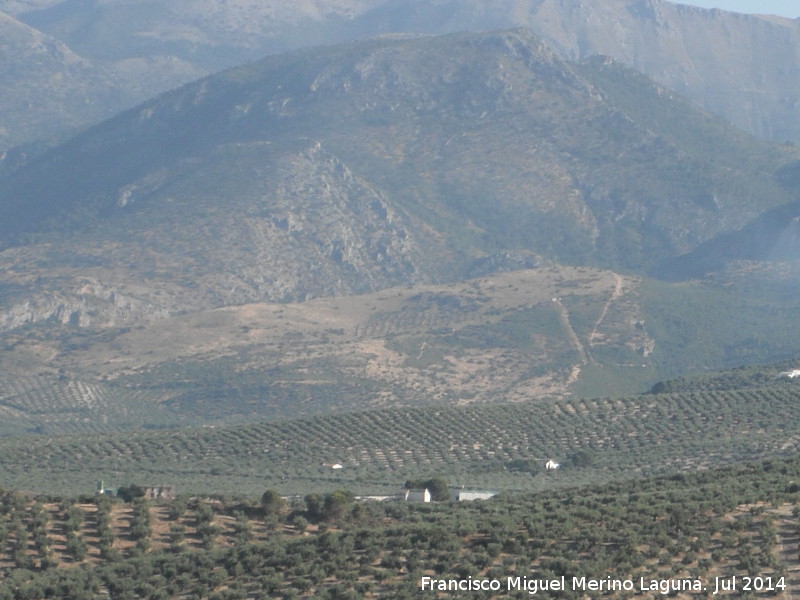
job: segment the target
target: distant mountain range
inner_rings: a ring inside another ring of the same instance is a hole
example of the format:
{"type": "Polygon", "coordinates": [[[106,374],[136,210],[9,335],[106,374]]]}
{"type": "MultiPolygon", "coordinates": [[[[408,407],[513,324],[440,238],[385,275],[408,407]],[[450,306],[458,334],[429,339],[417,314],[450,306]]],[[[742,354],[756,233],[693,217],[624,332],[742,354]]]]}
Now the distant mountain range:
{"type": "Polygon", "coordinates": [[[519,256],[523,267],[545,259],[570,264],[586,264],[647,274],[661,263],[694,250],[720,235],[737,231],[765,211],[788,203],[794,196],[772,175],[795,159],[795,154],[764,145],[701,113],[665,89],[611,61],[565,62],[526,29],[512,32],[381,39],[283,55],[219,74],[176,90],[91,129],[0,181],[0,243],[9,248],[30,240],[57,243],[60,252],[52,256],[49,243],[27,244],[13,256],[17,268],[49,261],[106,270],[101,287],[135,282],[148,306],[208,308],[227,304],[366,292],[403,283],[453,280],[518,265],[504,256],[519,256]],[[169,301],[155,298],[165,289],[172,290],[169,301]]]}
{"type": "Polygon", "coordinates": [[[745,569],[777,588],[796,583],[799,414],[800,288],[800,148],[771,140],[798,139],[796,22],[693,9],[655,0],[333,0],[204,2],[200,0],[0,0],[0,479],[0,506],[0,597],[41,597],[54,587],[127,597],[284,595],[417,597],[420,570],[489,578],[506,567],[570,575],[576,563],[602,578],[609,564],[637,579],[681,558],[672,578],[727,576],[745,569]],[[351,502],[357,496],[394,494],[404,487],[449,486],[502,493],[489,501],[443,506],[351,502]],[[168,506],[135,501],[131,508],[104,495],[114,486],[133,495],[140,483],[183,495],[168,506]]]}
{"type": "Polygon", "coordinates": [[[188,84],[82,132],[0,178],[0,328],[5,333],[0,364],[9,377],[0,387],[16,422],[46,428],[77,423],[88,414],[81,407],[76,418],[31,416],[17,399],[24,388],[39,403],[48,389],[89,390],[109,428],[248,418],[262,410],[278,416],[373,405],[476,401],[641,390],[667,375],[763,360],[787,359],[798,352],[796,266],[784,260],[796,254],[797,151],[751,138],[631,69],[606,58],[567,62],[527,29],[487,33],[386,37],[277,55],[188,84]],[[681,280],[676,285],[652,280],[651,276],[681,280]]]}
{"type": "MultiPolygon", "coordinates": [[[[745,15],[689,7],[660,0],[429,0],[317,0],[313,2],[256,2],[142,1],[119,3],[80,0],[28,2],[6,0],[0,4],[4,51],[0,69],[0,128],[0,150],[41,138],[57,136],[109,116],[148,97],[208,73],[290,49],[368,37],[383,33],[440,33],[484,30],[523,26],[531,29],[563,58],[581,60],[594,55],[608,55],[647,74],[660,83],[756,135],[781,142],[800,140],[800,93],[794,84],[800,74],[800,24],[788,19],[745,15]]],[[[23,160],[12,155],[12,165],[23,160]]]]}

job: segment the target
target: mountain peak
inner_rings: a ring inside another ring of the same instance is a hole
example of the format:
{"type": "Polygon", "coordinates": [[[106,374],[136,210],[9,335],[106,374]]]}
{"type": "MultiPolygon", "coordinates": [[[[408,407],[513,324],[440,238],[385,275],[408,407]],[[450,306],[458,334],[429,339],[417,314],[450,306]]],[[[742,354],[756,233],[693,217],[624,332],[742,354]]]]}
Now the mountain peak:
{"type": "Polygon", "coordinates": [[[26,245],[26,235],[53,237],[76,255],[89,255],[83,244],[113,248],[99,259],[116,287],[121,271],[154,294],[162,285],[199,306],[344,294],[406,283],[457,278],[487,268],[502,270],[514,262],[504,257],[535,255],[552,261],[622,268],[643,273],[662,260],[690,251],[720,233],[742,227],[762,211],[786,201],[786,196],[758,164],[780,166],[780,156],[674,98],[643,76],[593,61],[578,65],[564,61],[527,29],[376,39],[286,53],[220,73],[165,94],[90,129],[0,181],[1,232],[4,245],[26,245]],[[715,154],[704,150],[709,138],[715,147],[736,149],[715,154]],[[199,294],[182,281],[206,290],[199,294]]]}

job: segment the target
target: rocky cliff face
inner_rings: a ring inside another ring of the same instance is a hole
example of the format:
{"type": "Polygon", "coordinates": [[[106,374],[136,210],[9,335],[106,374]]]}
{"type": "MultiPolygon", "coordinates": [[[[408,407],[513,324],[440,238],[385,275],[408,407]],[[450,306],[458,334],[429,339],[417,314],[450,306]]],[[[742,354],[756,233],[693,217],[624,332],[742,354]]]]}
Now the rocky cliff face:
{"type": "Polygon", "coordinates": [[[93,286],[84,286],[70,295],[67,290],[51,293],[43,293],[29,298],[20,303],[4,306],[0,314],[0,331],[10,331],[26,325],[48,322],[55,324],[79,327],[108,327],[128,325],[136,321],[156,320],[167,316],[171,313],[164,307],[160,307],[119,293],[100,284],[93,286]]]}
{"type": "MultiPolygon", "coordinates": [[[[395,284],[429,280],[440,271],[436,261],[446,262],[447,252],[441,243],[420,231],[421,224],[390,202],[382,193],[357,176],[344,164],[315,143],[303,151],[285,156],[267,170],[251,168],[253,159],[263,159],[262,144],[244,144],[223,147],[227,160],[249,162],[248,168],[228,170],[240,197],[225,204],[216,204],[223,196],[195,198],[197,181],[182,191],[180,182],[167,185],[168,174],[128,184],[115,196],[117,208],[134,217],[126,224],[113,220],[87,237],[61,238],[58,243],[30,244],[0,252],[4,273],[0,293],[0,331],[43,322],[96,327],[121,326],[214,306],[263,301],[294,301],[323,296],[340,296],[379,289],[395,284]],[[154,222],[147,214],[156,196],[166,203],[167,212],[154,222]]],[[[201,185],[213,185],[217,170],[201,174],[201,185]]],[[[187,173],[170,173],[179,179],[187,173]]]]}

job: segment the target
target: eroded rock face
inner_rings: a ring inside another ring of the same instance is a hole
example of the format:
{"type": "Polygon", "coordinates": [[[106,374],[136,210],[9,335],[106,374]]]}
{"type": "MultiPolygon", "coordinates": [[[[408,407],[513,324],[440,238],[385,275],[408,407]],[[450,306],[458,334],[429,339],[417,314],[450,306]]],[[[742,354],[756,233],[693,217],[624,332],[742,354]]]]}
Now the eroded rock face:
{"type": "MultiPolygon", "coordinates": [[[[66,238],[60,243],[16,247],[0,253],[3,274],[0,278],[0,332],[43,321],[79,326],[110,327],[163,318],[168,315],[227,305],[266,301],[294,301],[372,291],[402,283],[428,280],[437,272],[436,262],[447,254],[436,250],[427,239],[428,258],[418,240],[419,223],[397,208],[377,190],[354,175],[349,168],[316,143],[304,151],[282,158],[264,181],[248,190],[232,210],[220,206],[204,208],[214,212],[208,223],[182,212],[176,217],[152,223],[146,230],[138,230],[123,242],[108,230],[90,244],[66,238]],[[196,221],[197,228],[179,226],[176,222],[183,217],[196,221]]],[[[126,206],[117,205],[120,210],[153,199],[134,193],[143,187],[132,183],[125,187],[126,206]]],[[[148,192],[158,193],[157,185],[148,192]]]]}
{"type": "Polygon", "coordinates": [[[83,286],[71,294],[69,289],[52,292],[44,292],[32,293],[23,301],[0,305],[0,331],[10,331],[22,326],[44,322],[81,327],[105,327],[120,326],[140,321],[147,321],[167,317],[171,312],[169,308],[121,294],[98,283],[91,283],[83,286]]]}
{"type": "Polygon", "coordinates": [[[399,211],[377,190],[355,176],[346,165],[328,153],[317,143],[306,151],[282,161],[278,177],[270,184],[262,202],[253,203],[239,227],[257,259],[237,269],[237,274],[256,288],[260,299],[303,298],[376,290],[391,284],[424,277],[423,252],[412,233],[410,219],[399,211]]]}

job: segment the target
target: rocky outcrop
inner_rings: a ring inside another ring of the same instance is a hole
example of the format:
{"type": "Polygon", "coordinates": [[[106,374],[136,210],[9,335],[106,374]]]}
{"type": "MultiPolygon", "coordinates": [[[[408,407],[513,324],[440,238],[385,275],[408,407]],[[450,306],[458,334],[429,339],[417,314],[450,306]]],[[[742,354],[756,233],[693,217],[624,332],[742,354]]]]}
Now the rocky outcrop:
{"type": "Polygon", "coordinates": [[[97,283],[88,283],[72,294],[65,291],[49,293],[45,292],[35,293],[23,301],[6,306],[0,306],[0,332],[12,330],[25,325],[47,322],[83,327],[101,327],[129,325],[137,321],[164,318],[170,314],[169,310],[138,299],[123,295],[114,290],[97,283]]]}

